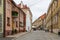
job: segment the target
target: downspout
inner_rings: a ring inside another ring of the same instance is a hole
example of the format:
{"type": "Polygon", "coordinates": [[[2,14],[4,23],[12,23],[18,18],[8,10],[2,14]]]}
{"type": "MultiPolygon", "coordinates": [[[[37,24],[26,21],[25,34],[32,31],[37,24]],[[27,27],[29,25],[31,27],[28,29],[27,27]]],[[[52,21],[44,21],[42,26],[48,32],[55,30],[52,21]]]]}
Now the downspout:
{"type": "Polygon", "coordinates": [[[4,12],[3,17],[3,37],[5,37],[5,25],[6,27],[5,22],[6,24],[5,20],[6,22],[5,16],[6,18],[6,9],[5,11],[6,7],[6,0],[3,0],[3,14],[4,12]]]}

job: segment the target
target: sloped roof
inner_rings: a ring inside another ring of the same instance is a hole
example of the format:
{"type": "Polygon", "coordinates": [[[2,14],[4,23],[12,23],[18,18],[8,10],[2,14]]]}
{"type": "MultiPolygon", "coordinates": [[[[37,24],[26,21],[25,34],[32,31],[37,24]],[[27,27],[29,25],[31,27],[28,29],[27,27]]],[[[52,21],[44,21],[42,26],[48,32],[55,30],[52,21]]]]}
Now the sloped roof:
{"type": "Polygon", "coordinates": [[[39,17],[42,19],[44,19],[46,17],[46,13],[41,16],[39,17]]]}
{"type": "Polygon", "coordinates": [[[34,23],[40,19],[44,19],[46,17],[46,13],[45,13],[33,22],[34,23]]]}

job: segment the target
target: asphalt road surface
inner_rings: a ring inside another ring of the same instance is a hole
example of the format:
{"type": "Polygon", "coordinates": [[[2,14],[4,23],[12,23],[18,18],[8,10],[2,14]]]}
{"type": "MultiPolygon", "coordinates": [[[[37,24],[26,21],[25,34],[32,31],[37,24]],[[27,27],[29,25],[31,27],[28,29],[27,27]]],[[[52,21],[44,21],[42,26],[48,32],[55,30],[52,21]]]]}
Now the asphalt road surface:
{"type": "Polygon", "coordinates": [[[42,31],[36,30],[38,31],[32,31],[32,32],[27,34],[23,36],[21,36],[13,40],[60,40],[60,36],[57,35],[49,32],[42,31]]]}

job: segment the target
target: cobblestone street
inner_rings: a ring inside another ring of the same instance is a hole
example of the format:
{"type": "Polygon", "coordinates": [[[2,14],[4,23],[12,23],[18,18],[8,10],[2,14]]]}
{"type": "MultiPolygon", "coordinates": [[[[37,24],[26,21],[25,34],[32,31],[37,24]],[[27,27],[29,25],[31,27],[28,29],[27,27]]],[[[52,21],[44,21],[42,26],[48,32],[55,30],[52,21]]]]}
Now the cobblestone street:
{"type": "Polygon", "coordinates": [[[16,40],[60,40],[60,36],[59,36],[55,34],[43,31],[36,31],[29,33],[23,36],[21,36],[17,38],[13,39],[16,40]]]}

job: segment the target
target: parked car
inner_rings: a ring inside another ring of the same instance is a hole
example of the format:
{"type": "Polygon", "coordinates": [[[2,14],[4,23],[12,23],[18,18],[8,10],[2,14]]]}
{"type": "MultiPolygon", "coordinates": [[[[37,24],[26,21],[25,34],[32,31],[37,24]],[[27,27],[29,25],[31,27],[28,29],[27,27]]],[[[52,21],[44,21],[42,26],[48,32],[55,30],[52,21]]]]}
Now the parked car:
{"type": "Polygon", "coordinates": [[[33,28],[34,31],[36,31],[36,28],[33,28]]]}

